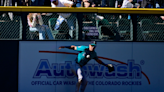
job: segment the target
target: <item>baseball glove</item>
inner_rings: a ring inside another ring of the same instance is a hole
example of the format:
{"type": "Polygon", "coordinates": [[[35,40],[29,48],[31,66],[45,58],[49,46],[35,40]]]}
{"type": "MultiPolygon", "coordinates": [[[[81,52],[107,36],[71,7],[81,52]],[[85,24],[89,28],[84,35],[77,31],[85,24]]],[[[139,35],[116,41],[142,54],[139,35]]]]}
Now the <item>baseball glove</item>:
{"type": "Polygon", "coordinates": [[[108,71],[110,72],[114,71],[114,66],[111,64],[107,64],[108,71]]]}

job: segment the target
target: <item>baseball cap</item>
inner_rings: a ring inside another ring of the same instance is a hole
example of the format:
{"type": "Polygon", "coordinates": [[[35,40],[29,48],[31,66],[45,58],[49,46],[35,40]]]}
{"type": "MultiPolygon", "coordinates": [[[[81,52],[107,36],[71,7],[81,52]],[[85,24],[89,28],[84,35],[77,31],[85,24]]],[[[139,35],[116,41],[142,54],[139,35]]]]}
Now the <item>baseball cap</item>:
{"type": "Polygon", "coordinates": [[[95,46],[96,46],[96,41],[92,41],[91,40],[90,45],[95,46]]]}
{"type": "Polygon", "coordinates": [[[51,2],[56,2],[56,0],[51,0],[51,2]]]}

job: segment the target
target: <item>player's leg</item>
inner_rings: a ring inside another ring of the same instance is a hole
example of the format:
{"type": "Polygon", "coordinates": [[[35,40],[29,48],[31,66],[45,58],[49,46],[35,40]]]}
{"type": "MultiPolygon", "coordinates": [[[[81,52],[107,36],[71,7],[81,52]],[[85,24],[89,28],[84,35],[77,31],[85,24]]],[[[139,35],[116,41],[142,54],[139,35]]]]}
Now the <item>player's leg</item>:
{"type": "Polygon", "coordinates": [[[87,85],[87,80],[84,74],[84,72],[82,68],[80,66],[77,70],[78,81],[77,86],[77,92],[79,91],[79,87],[80,88],[80,92],[84,92],[87,85]],[[81,84],[81,89],[80,87],[81,84]]]}
{"type": "Polygon", "coordinates": [[[83,70],[82,72],[83,78],[81,82],[81,85],[80,92],[84,92],[88,82],[85,76],[83,70]]]}
{"type": "Polygon", "coordinates": [[[82,82],[77,82],[76,84],[76,88],[75,92],[79,92],[80,87],[81,83],[82,82]]]}
{"type": "Polygon", "coordinates": [[[74,92],[79,92],[79,89],[82,82],[83,76],[82,77],[82,72],[81,68],[77,68],[76,74],[77,72],[77,78],[76,91],[74,92]]]}
{"type": "Polygon", "coordinates": [[[72,63],[72,69],[71,69],[74,74],[77,78],[76,89],[75,87],[75,92],[79,92],[79,89],[81,84],[82,76],[80,66],[78,64],[74,63],[73,65],[72,63]]]}

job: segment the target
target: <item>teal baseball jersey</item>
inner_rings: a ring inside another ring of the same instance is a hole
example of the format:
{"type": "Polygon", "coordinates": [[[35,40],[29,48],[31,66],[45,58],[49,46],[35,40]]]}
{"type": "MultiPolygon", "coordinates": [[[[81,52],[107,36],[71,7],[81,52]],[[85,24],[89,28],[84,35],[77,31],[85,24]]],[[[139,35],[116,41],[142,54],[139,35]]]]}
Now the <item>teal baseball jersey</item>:
{"type": "Polygon", "coordinates": [[[78,46],[77,45],[77,49],[75,50],[80,52],[77,57],[75,61],[82,66],[86,65],[87,64],[89,60],[93,59],[97,60],[98,59],[97,55],[95,51],[89,51],[89,46],[78,46]]]}

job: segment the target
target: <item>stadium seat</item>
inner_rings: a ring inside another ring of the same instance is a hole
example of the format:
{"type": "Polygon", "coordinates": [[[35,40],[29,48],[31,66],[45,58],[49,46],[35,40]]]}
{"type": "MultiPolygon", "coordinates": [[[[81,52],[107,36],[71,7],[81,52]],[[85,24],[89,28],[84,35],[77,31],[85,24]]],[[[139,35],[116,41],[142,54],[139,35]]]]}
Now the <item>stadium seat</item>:
{"type": "MultiPolygon", "coordinates": [[[[51,31],[54,38],[55,39],[68,39],[67,35],[68,37],[68,30],[64,29],[66,30],[62,30],[58,29],[60,30],[55,30],[54,28],[56,24],[57,18],[50,18],[48,22],[49,27],[51,31]]],[[[64,22],[63,21],[63,23],[64,23],[64,22]]],[[[61,26],[62,26],[62,25],[61,24],[61,26]]]]}
{"type": "Polygon", "coordinates": [[[140,22],[140,26],[142,33],[143,38],[145,41],[149,41],[158,40],[159,34],[160,33],[160,29],[157,29],[160,27],[156,27],[154,23],[153,24],[152,20],[148,19],[142,19],[140,22]]]}
{"type": "Polygon", "coordinates": [[[102,20],[96,20],[96,27],[99,28],[99,26],[104,25],[112,25],[107,21],[109,20],[104,19],[102,20]]]}
{"type": "Polygon", "coordinates": [[[64,20],[63,22],[60,26],[58,30],[55,30],[54,28],[56,24],[57,18],[50,18],[48,22],[49,27],[52,33],[54,38],[57,39],[63,39],[61,40],[66,39],[68,39],[73,38],[78,39],[78,24],[76,19],[75,27],[77,27],[73,30],[70,30],[66,22],[64,20]]]}
{"type": "Polygon", "coordinates": [[[54,27],[56,23],[57,19],[58,18],[50,18],[48,22],[48,24],[54,38],[55,38],[56,34],[60,31],[58,30],[54,30],[54,27]]]}
{"type": "Polygon", "coordinates": [[[110,40],[119,41],[120,40],[120,36],[118,32],[114,29],[112,25],[101,25],[101,27],[100,25],[98,29],[99,33],[99,39],[104,40],[110,40]]]}
{"type": "Polygon", "coordinates": [[[128,40],[132,41],[133,39],[132,35],[133,37],[133,26],[131,20],[126,19],[122,18],[123,19],[118,19],[116,23],[117,23],[117,29],[120,35],[124,40],[128,40]]]}

